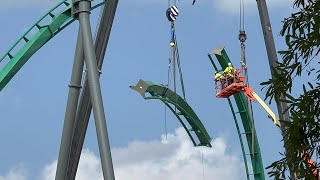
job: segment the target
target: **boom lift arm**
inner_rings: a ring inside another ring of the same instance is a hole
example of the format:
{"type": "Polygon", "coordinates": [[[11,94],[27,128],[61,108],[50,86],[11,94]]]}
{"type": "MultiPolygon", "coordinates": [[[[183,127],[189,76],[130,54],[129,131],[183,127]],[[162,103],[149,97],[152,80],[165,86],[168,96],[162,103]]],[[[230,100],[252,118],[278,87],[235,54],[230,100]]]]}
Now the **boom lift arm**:
{"type": "MultiPolygon", "coordinates": [[[[251,88],[247,87],[244,88],[245,92],[245,96],[251,101],[256,101],[265,109],[276,125],[280,128],[281,128],[281,124],[279,120],[276,116],[275,114],[266,104],[259,96],[258,94],[254,92],[251,88]]],[[[308,162],[308,166],[311,167],[315,166],[315,162],[313,161],[311,157],[307,156],[306,159],[308,162]]],[[[316,177],[319,180],[320,180],[320,176],[319,172],[317,168],[314,168],[312,171],[312,172],[316,177]]],[[[308,152],[304,152],[304,154],[306,153],[308,152]]]]}
{"type": "Polygon", "coordinates": [[[245,96],[251,101],[257,101],[266,111],[272,119],[274,123],[275,124],[279,127],[281,127],[281,125],[279,120],[276,116],[275,114],[268,106],[260,97],[258,94],[249,87],[246,87],[244,88],[245,92],[245,96]]]}

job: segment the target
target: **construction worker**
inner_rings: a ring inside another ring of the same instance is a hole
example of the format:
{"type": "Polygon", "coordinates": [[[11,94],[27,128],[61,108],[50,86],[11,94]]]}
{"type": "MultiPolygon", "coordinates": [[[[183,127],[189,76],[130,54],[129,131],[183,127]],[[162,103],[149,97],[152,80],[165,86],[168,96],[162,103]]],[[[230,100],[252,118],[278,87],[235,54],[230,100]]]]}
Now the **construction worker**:
{"type": "Polygon", "coordinates": [[[215,72],[215,78],[214,76],[216,84],[218,82],[220,82],[222,90],[223,88],[224,90],[225,85],[225,81],[226,83],[225,78],[221,73],[217,72],[215,72]]]}
{"type": "Polygon", "coordinates": [[[233,83],[234,77],[233,79],[236,70],[233,68],[231,63],[228,63],[228,67],[226,67],[226,70],[225,68],[224,72],[226,76],[228,81],[228,85],[231,85],[233,83]]]}

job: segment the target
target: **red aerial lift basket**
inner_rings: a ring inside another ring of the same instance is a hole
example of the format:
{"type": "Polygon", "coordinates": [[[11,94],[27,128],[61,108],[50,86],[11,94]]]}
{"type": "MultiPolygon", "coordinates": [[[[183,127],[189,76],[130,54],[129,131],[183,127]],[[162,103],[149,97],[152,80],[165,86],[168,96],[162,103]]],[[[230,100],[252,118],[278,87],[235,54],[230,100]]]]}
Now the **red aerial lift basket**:
{"type": "Polygon", "coordinates": [[[227,77],[225,74],[225,79],[217,79],[215,82],[216,88],[216,97],[219,98],[227,98],[241,91],[243,91],[246,86],[245,81],[244,74],[244,70],[242,69],[235,69],[235,72],[233,73],[233,77],[227,77]]]}

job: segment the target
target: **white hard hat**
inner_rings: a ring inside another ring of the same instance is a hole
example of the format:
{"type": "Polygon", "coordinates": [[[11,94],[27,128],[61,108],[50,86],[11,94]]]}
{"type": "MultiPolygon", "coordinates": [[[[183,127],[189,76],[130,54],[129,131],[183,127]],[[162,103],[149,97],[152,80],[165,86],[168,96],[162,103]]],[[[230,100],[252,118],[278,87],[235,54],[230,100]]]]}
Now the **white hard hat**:
{"type": "Polygon", "coordinates": [[[229,63],[228,62],[228,66],[231,66],[233,64],[229,63]]]}

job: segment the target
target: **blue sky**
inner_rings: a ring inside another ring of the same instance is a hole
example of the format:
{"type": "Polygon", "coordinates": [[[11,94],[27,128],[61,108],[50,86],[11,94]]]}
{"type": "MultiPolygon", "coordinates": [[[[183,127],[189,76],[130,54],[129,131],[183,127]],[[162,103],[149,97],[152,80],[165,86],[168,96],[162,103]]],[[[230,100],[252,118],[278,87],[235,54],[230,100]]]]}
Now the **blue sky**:
{"type": "MultiPolygon", "coordinates": [[[[128,87],[137,83],[140,78],[166,84],[169,53],[170,26],[165,16],[168,1],[160,0],[137,0],[135,1],[120,1],[111,34],[101,79],[102,90],[110,141],[112,149],[116,175],[118,180],[127,179],[128,175],[133,179],[195,179],[190,174],[202,177],[204,168],[205,178],[215,177],[219,179],[225,178],[232,179],[244,179],[241,151],[231,113],[226,100],[215,98],[213,83],[213,69],[206,54],[218,46],[224,45],[235,66],[240,62],[240,47],[238,39],[239,23],[239,2],[231,0],[220,1],[198,0],[194,7],[191,1],[183,0],[178,1],[180,15],[176,22],[176,29],[188,103],[191,105],[208,130],[213,140],[213,148],[209,150],[202,148],[193,148],[182,130],[177,120],[168,112],[168,127],[169,137],[166,142],[164,135],[164,106],[160,102],[143,100],[139,94],[128,87]],[[201,151],[204,155],[204,164],[201,163],[201,151]]],[[[39,50],[0,93],[0,109],[1,115],[0,138],[1,145],[0,162],[0,180],[11,180],[52,179],[59,148],[70,76],[77,34],[78,24],[76,21],[39,50]]],[[[0,6],[0,19],[3,23],[0,36],[0,54],[4,53],[34,22],[59,1],[55,0],[50,1],[36,0],[27,1],[10,0],[0,6]]],[[[246,7],[247,55],[250,84],[262,98],[264,94],[259,83],[270,78],[268,63],[255,0],[245,0],[246,7]]],[[[253,104],[256,127],[265,167],[278,158],[282,147],[280,132],[271,122],[258,103],[253,104]]],[[[91,119],[85,142],[85,150],[80,169],[78,180],[90,177],[102,178],[98,157],[98,148],[93,120],[91,119]]],[[[278,50],[285,48],[283,39],[278,35],[283,18],[289,15],[291,5],[289,0],[268,0],[269,11],[278,50]]],[[[92,13],[92,21],[93,33],[97,22],[99,9],[92,13]]],[[[271,108],[276,112],[276,108],[273,104],[271,108]]]]}

